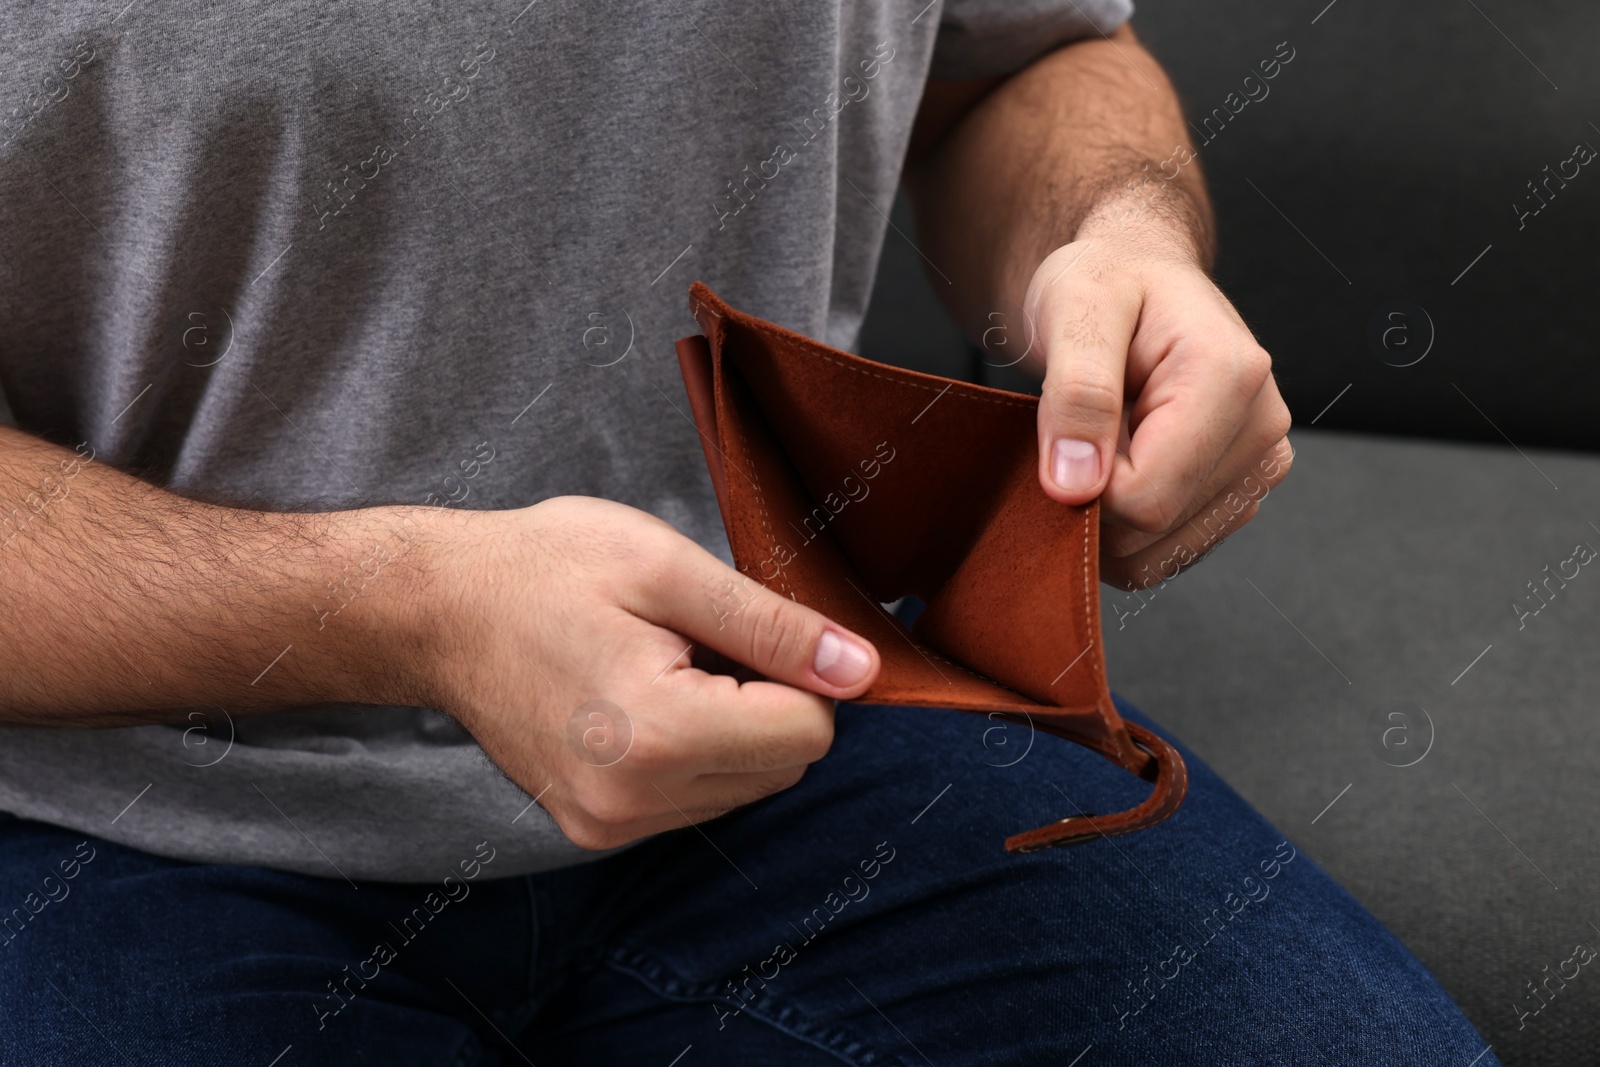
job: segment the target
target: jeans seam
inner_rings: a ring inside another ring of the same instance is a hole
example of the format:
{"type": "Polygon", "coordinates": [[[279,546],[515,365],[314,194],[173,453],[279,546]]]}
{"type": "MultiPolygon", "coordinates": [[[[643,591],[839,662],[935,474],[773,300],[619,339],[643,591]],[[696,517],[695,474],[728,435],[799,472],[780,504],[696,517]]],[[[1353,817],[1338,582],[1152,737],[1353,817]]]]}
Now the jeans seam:
{"type": "MultiPolygon", "coordinates": [[[[900,1055],[870,1047],[863,1041],[836,1027],[824,1027],[805,1019],[799,1009],[791,1004],[771,1010],[776,997],[764,991],[758,995],[761,1006],[755,1007],[756,1001],[748,1002],[739,1010],[777,1031],[820,1050],[853,1067],[916,1067],[900,1055]]],[[[697,983],[686,980],[655,959],[634,948],[617,946],[608,955],[604,963],[612,970],[632,978],[662,998],[682,1003],[716,1004],[722,998],[715,983],[697,983]]]]}

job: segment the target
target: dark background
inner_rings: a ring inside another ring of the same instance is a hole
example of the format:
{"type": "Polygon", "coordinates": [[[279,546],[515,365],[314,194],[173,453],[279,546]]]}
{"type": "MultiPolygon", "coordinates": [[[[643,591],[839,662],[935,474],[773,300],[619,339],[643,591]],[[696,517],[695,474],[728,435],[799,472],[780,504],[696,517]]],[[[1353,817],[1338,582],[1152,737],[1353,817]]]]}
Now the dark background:
{"type": "MultiPolygon", "coordinates": [[[[1600,151],[1600,3],[1496,0],[1294,0],[1138,0],[1133,26],[1172,77],[1196,126],[1286,41],[1295,53],[1258,101],[1249,103],[1198,151],[1216,206],[1220,237],[1216,277],[1269,352],[1296,425],[1584,449],[1600,446],[1594,399],[1600,394],[1600,307],[1593,268],[1600,229],[1600,157],[1586,167],[1520,228],[1513,204],[1536,205],[1526,184],[1556,170],[1583,141],[1600,151]],[[1387,351],[1368,340],[1373,321],[1399,326],[1387,351]],[[1383,318],[1395,300],[1423,309],[1397,321],[1383,318]]],[[[863,354],[962,377],[974,377],[961,341],[914,277],[921,264],[904,239],[890,232],[875,315],[861,338],[863,354]]],[[[909,236],[913,232],[902,210],[894,221],[909,236]]]]}

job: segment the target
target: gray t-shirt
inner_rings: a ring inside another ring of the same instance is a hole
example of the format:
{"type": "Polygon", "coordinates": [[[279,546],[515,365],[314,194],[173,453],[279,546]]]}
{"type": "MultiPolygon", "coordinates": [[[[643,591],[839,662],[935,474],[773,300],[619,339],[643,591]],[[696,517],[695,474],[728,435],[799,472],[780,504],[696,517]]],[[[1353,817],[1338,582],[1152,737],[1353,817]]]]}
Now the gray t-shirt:
{"type": "MultiPolygon", "coordinates": [[[[447,5],[289,0],[247,5],[178,0],[51,0],[8,7],[0,37],[0,391],[18,426],[184,493],[303,510],[447,499],[464,508],[518,508],[561,493],[607,497],[658,515],[726,560],[728,550],[671,343],[696,328],[686,309],[686,286],[699,277],[736,306],[842,348],[855,343],[914,115],[927,77],[974,78],[1013,71],[1058,44],[1115,28],[1131,13],[1127,0],[838,0],[800,5],[681,0],[592,5],[556,0],[463,0],[447,5]]],[[[0,808],[177,858],[266,865],[334,878],[433,880],[487,839],[498,849],[497,876],[533,871],[586,859],[453,721],[433,709],[323,705],[230,723],[222,713],[184,725],[92,730],[0,728],[0,808]]]]}

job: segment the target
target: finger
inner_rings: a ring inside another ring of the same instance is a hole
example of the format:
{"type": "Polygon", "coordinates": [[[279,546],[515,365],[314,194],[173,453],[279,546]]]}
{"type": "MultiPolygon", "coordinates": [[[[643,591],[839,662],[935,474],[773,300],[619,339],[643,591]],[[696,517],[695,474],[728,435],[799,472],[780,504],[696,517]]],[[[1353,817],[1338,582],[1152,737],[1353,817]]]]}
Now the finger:
{"type": "MultiPolygon", "coordinates": [[[[1213,528],[1204,533],[1187,527],[1165,537],[1134,555],[1117,559],[1102,557],[1102,579],[1125,590],[1144,589],[1168,581],[1197,564],[1219,546],[1226,536],[1236,532],[1249,522],[1259,510],[1260,504],[1252,501],[1228,519],[1225,527],[1219,531],[1213,528]]],[[[1229,515],[1218,500],[1218,511],[1229,515]]]]}
{"type": "Polygon", "coordinates": [[[1286,477],[1292,463],[1293,451],[1286,438],[1270,451],[1269,458],[1235,482],[1225,487],[1190,519],[1175,531],[1138,551],[1121,558],[1112,557],[1108,551],[1102,554],[1102,580],[1125,589],[1141,589],[1170,580],[1194,565],[1255,517],[1267,495],[1286,477]]]}
{"type": "Polygon", "coordinates": [[[1127,454],[1117,458],[1103,503],[1106,520],[1151,534],[1165,534],[1176,528],[1194,497],[1195,489],[1209,483],[1244,426],[1260,441],[1258,452],[1288,432],[1288,414],[1278,395],[1270,375],[1270,357],[1246,333],[1229,325],[1180,338],[1164,353],[1144,383],[1131,414],[1131,435],[1127,454]],[[1263,422],[1252,425],[1251,412],[1263,392],[1269,396],[1263,422]]]}
{"type": "Polygon", "coordinates": [[[1038,413],[1039,479],[1047,494],[1062,503],[1083,505],[1105,490],[1112,469],[1123,410],[1124,375],[1129,349],[1139,316],[1140,294],[1131,281],[1108,285],[1073,267],[1087,247],[1073,243],[1050,254],[1035,273],[1026,299],[1033,312],[1046,369],[1038,413]]]}
{"type": "Polygon", "coordinates": [[[1259,479],[1268,477],[1291,449],[1284,434],[1290,421],[1289,414],[1270,376],[1245,421],[1213,470],[1200,479],[1182,505],[1171,529],[1151,531],[1124,525],[1119,521],[1119,509],[1108,504],[1102,511],[1102,545],[1111,556],[1128,556],[1158,541],[1194,518],[1216,496],[1230,486],[1239,486],[1253,473],[1259,479]]]}
{"type": "Polygon", "coordinates": [[[694,647],[689,659],[689,665],[713,675],[728,675],[740,682],[763,680],[760,672],[746,666],[713,649],[702,645],[694,647]]]}
{"type": "Polygon", "coordinates": [[[832,742],[834,705],[830,699],[772,682],[735,683],[731,678],[688,668],[670,673],[641,690],[618,694],[627,728],[626,740],[599,762],[584,758],[569,768],[563,797],[553,798],[563,817],[581,819],[590,829],[636,827],[648,823],[660,830],[683,824],[675,807],[708,818],[797,782],[806,767],[825,756],[832,742]]]}
{"type": "Polygon", "coordinates": [[[701,776],[678,790],[670,790],[663,784],[658,784],[664,794],[669,792],[675,815],[700,822],[759,801],[797,785],[804,775],[807,764],[794,767],[762,772],[713,774],[701,776]]]}
{"type": "Polygon", "coordinates": [[[666,576],[643,589],[637,613],[647,620],[715,650],[774,680],[837,699],[847,699],[865,693],[878,673],[881,660],[870,642],[816,611],[768,589],[754,579],[733,570],[692,541],[675,537],[667,551],[672,555],[661,572],[666,576]]]}
{"type": "Polygon", "coordinates": [[[738,682],[730,676],[710,674],[692,667],[666,672],[642,699],[650,701],[653,713],[646,722],[636,724],[635,754],[640,767],[647,774],[683,780],[709,773],[765,773],[806,766],[822,758],[832,744],[835,708],[833,699],[771,681],[738,682]]]}
{"type": "Polygon", "coordinates": [[[650,781],[638,785],[638,797],[619,802],[597,812],[576,808],[560,811],[559,821],[567,835],[585,848],[612,848],[644,837],[703,823],[792,787],[802,778],[804,767],[775,772],[709,775],[686,782],[650,781]]]}

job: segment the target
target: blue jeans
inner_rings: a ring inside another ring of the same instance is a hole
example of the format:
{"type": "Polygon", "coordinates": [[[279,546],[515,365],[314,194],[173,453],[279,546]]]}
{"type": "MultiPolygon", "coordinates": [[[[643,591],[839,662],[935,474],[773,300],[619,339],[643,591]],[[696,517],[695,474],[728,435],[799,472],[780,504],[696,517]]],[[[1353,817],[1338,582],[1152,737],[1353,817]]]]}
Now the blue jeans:
{"type": "Polygon", "coordinates": [[[1120,810],[1148,787],[1084,748],[955,711],[841,705],[834,750],[791,790],[702,826],[663,835],[596,862],[539,875],[430,885],[352,884],[272,870],[173,862],[35,822],[0,819],[0,973],[0,1063],[23,1065],[480,1065],[633,1063],[799,1065],[1158,1064],[1495,1065],[1496,1058],[1421,964],[1347,894],[1188,751],[1192,788],[1180,812],[1161,827],[1025,856],[1004,853],[1002,837],[1078,810],[1120,810]]]}

